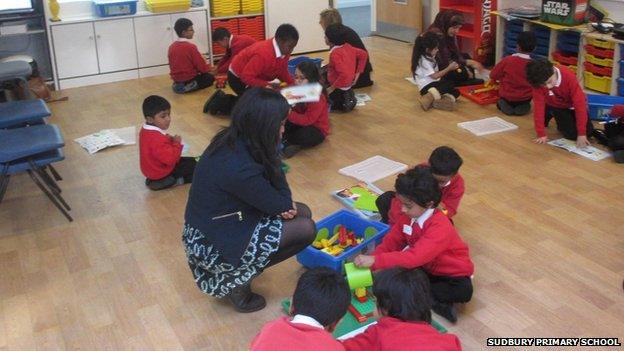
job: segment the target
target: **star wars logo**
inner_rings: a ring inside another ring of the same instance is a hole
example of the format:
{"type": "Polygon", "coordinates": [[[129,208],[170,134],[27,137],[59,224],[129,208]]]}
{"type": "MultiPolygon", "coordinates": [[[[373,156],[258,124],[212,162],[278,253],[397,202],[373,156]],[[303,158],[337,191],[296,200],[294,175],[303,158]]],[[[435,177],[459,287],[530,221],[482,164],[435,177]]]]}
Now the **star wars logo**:
{"type": "Polygon", "coordinates": [[[546,3],[545,1],[543,8],[543,12],[546,14],[550,14],[560,16],[568,16],[571,11],[571,9],[570,4],[564,2],[552,1],[547,1],[546,3]]]}

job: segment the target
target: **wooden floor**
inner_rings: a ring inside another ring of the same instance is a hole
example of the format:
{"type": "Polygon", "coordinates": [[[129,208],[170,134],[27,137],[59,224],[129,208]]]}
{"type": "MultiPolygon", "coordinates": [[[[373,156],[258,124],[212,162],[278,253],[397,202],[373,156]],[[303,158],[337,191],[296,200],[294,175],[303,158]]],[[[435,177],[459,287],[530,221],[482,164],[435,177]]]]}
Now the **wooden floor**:
{"type": "MultiPolygon", "coordinates": [[[[268,270],[254,281],[254,288],[268,298],[265,310],[246,315],[236,313],[225,303],[202,294],[195,285],[185,259],[180,237],[189,186],[158,192],[149,191],[139,170],[137,146],[120,147],[89,155],[71,140],[102,129],[142,124],[141,102],[150,93],[165,96],[173,105],[172,133],[180,133],[195,155],[201,153],[217,130],[229,121],[203,115],[200,110],[212,89],[183,96],[172,94],[168,77],[163,76],[63,91],[70,101],[50,104],[54,114],[51,122],[60,125],[66,140],[66,160],[55,166],[66,179],[60,183],[75,220],[69,224],[25,175],[14,177],[0,209],[0,350],[244,350],[264,323],[281,315],[279,302],[291,294],[302,267],[293,259],[268,270]]],[[[457,112],[422,111],[417,103],[417,88],[403,79],[409,75],[410,44],[379,38],[366,39],[374,64],[374,87],[362,90],[371,96],[373,101],[349,114],[331,114],[332,133],[327,142],[288,161],[292,168],[288,177],[295,199],[309,204],[318,220],[342,207],[328,194],[355,181],[337,173],[338,169],[377,154],[412,165],[425,160],[434,147],[452,145],[465,160],[461,171],[468,187],[454,223],[469,246],[476,266],[474,298],[463,309],[458,323],[448,329],[460,337],[465,350],[484,350],[486,337],[540,336],[547,337],[607,336],[624,338],[624,302],[622,284],[624,276],[624,169],[610,160],[594,162],[553,147],[530,143],[534,135],[531,117],[505,117],[520,127],[517,131],[478,138],[456,127],[458,122],[499,115],[493,106],[481,107],[462,99],[457,112]]],[[[394,176],[377,183],[384,189],[391,189],[394,176]]]]}

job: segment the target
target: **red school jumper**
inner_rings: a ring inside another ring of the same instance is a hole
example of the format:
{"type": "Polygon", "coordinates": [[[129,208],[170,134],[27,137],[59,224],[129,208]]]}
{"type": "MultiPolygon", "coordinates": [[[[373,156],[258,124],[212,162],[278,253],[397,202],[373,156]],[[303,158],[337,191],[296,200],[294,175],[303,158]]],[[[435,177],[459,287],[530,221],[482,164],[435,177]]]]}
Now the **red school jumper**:
{"type": "Polygon", "coordinates": [[[227,74],[228,69],[231,63],[233,58],[245,48],[252,45],[252,44],[256,43],[256,40],[250,36],[245,34],[239,35],[230,35],[229,47],[225,55],[221,59],[218,64],[217,69],[217,74],[227,74]]]}
{"type": "Polygon", "coordinates": [[[330,50],[330,54],[327,74],[328,82],[336,88],[347,89],[351,87],[354,83],[356,73],[362,73],[365,68],[368,56],[366,51],[352,46],[346,43],[340,46],[335,46],[330,50]]]}
{"type": "Polygon", "coordinates": [[[517,53],[504,58],[494,67],[490,73],[490,78],[499,82],[499,86],[498,93],[501,98],[513,102],[526,101],[532,99],[533,88],[528,82],[526,76],[526,67],[532,58],[527,54],[521,53],[517,53]]]}
{"type": "Polygon", "coordinates": [[[260,41],[244,49],[237,55],[233,59],[229,69],[232,73],[243,81],[248,87],[264,87],[268,85],[271,80],[277,79],[290,85],[294,85],[294,81],[288,71],[288,62],[291,55],[282,55],[275,40],[272,38],[262,41],[260,41]]]}
{"type": "Polygon", "coordinates": [[[474,273],[474,266],[469,254],[469,248],[463,241],[446,215],[436,208],[432,215],[423,224],[422,229],[416,220],[412,223],[412,219],[406,216],[400,218],[392,227],[389,233],[384,237],[382,242],[372,254],[375,258],[375,262],[371,269],[376,270],[389,268],[398,266],[410,269],[421,267],[428,273],[436,276],[459,277],[468,277],[474,273]]]}
{"type": "Polygon", "coordinates": [[[296,125],[303,126],[308,126],[310,125],[318,129],[325,137],[330,133],[329,111],[327,99],[322,93],[318,102],[300,103],[294,106],[288,116],[288,121],[296,125]]]}
{"type": "Polygon", "coordinates": [[[171,77],[174,82],[185,82],[190,80],[202,73],[206,73],[211,69],[204,58],[200,53],[195,44],[189,40],[184,38],[180,38],[170,45],[168,51],[168,57],[171,77]]]}
{"type": "Polygon", "coordinates": [[[408,322],[392,317],[381,317],[376,324],[369,327],[361,334],[343,341],[343,345],[347,351],[381,351],[385,350],[400,351],[461,351],[461,345],[458,337],[451,333],[442,334],[429,324],[424,322],[408,322]]]}
{"type": "Polygon", "coordinates": [[[544,123],[546,106],[564,109],[574,108],[578,136],[585,136],[588,118],[587,107],[587,98],[578,82],[575,74],[566,67],[560,66],[554,67],[555,72],[558,76],[557,82],[553,88],[539,87],[533,89],[534,117],[534,127],[538,137],[542,137],[546,136],[544,123]]]}
{"type": "Polygon", "coordinates": [[[140,160],[140,168],[145,177],[151,180],[158,180],[164,178],[173,172],[174,168],[180,159],[183,147],[181,143],[176,142],[160,128],[150,125],[144,125],[140,131],[139,136],[140,160]]]}
{"type": "Polygon", "coordinates": [[[283,317],[265,325],[257,336],[253,339],[250,349],[253,351],[290,351],[294,350],[301,351],[343,351],[344,347],[337,341],[325,329],[300,323],[292,323],[289,317],[283,317]]]}

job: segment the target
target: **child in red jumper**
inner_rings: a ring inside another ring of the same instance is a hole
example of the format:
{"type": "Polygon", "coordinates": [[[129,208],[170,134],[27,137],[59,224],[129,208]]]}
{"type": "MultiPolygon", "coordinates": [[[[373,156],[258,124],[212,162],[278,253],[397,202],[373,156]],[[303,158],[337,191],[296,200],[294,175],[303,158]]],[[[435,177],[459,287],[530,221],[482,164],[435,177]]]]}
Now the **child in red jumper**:
{"type": "Polygon", "coordinates": [[[250,36],[245,34],[235,35],[230,33],[228,29],[222,27],[218,27],[213,31],[212,36],[213,42],[226,49],[226,53],[220,60],[213,72],[216,74],[227,74],[232,59],[238,55],[242,50],[256,42],[256,40],[250,36]]]}
{"type": "Polygon", "coordinates": [[[375,270],[397,267],[412,269],[421,268],[427,273],[430,281],[433,300],[433,310],[453,323],[458,319],[454,304],[467,302],[471,299],[473,290],[471,277],[474,272],[474,266],[470,258],[469,250],[446,215],[436,208],[441,198],[440,187],[427,166],[417,166],[398,176],[395,185],[397,196],[402,204],[402,211],[407,215],[398,220],[371,255],[358,255],[353,262],[360,267],[370,267],[375,270]]]}
{"type": "MultiPolygon", "coordinates": [[[[284,146],[283,153],[285,158],[289,158],[296,154],[302,148],[307,148],[315,146],[323,142],[330,131],[329,112],[326,94],[324,91],[320,97],[319,101],[315,102],[301,103],[294,106],[289,114],[284,133],[282,137],[284,146]]],[[[298,85],[313,83],[319,83],[321,79],[320,73],[318,67],[311,61],[306,61],[297,65],[295,72],[295,83],[298,85]]]]}
{"type": "Polygon", "coordinates": [[[375,275],[373,286],[373,293],[376,297],[377,309],[382,317],[373,325],[369,327],[361,334],[343,341],[343,345],[347,351],[391,350],[396,351],[461,351],[461,345],[458,337],[450,333],[442,334],[431,326],[431,320],[430,285],[426,274],[421,270],[410,270],[403,268],[392,268],[380,272],[375,275]]]}
{"type": "Polygon", "coordinates": [[[204,113],[208,112],[214,115],[229,115],[238,98],[250,87],[279,87],[272,82],[277,79],[283,83],[290,85],[295,84],[288,70],[288,62],[291,54],[298,42],[299,35],[295,27],[289,24],[282,24],[277,29],[274,38],[258,42],[247,47],[240,52],[233,58],[228,70],[228,83],[231,89],[235,92],[236,96],[227,94],[218,89],[206,102],[204,106],[204,113]]]}
{"type": "Polygon", "coordinates": [[[159,190],[186,183],[191,183],[196,163],[195,157],[181,157],[183,146],[179,135],[171,136],[165,132],[169,127],[171,121],[170,112],[171,106],[167,100],[159,96],[152,95],[145,99],[142,107],[146,122],[139,134],[140,162],[141,171],[146,177],[146,185],[152,190],[159,190]]]}
{"type": "Polygon", "coordinates": [[[335,271],[327,268],[315,268],[303,273],[299,279],[292,300],[291,311],[292,317],[283,317],[265,325],[252,342],[250,349],[254,351],[288,351],[292,350],[305,351],[337,351],[344,350],[343,346],[332,337],[331,333],[335,328],[340,319],[344,316],[351,299],[350,290],[343,276],[335,271]]]}
{"type": "MultiPolygon", "coordinates": [[[[464,194],[465,189],[463,177],[458,172],[463,162],[462,158],[458,155],[456,151],[447,146],[442,146],[435,149],[431,154],[427,163],[421,164],[431,167],[431,172],[438,183],[442,193],[440,205],[441,209],[450,219],[457,213],[460,201],[464,194]]],[[[402,205],[400,201],[395,195],[395,191],[388,191],[379,196],[376,202],[378,208],[383,222],[391,225],[397,222],[399,218],[405,216],[401,209],[402,205]]]]}
{"type": "Polygon", "coordinates": [[[329,62],[327,66],[327,82],[328,86],[327,90],[332,110],[337,110],[345,112],[351,111],[357,103],[352,87],[366,67],[368,55],[366,51],[352,46],[346,42],[346,30],[344,25],[340,24],[333,24],[328,26],[325,31],[325,39],[330,48],[329,62]]]}
{"type": "Polygon", "coordinates": [[[587,137],[592,135],[593,126],[588,117],[587,108],[587,98],[578,82],[575,74],[567,68],[562,66],[554,67],[552,63],[545,59],[534,59],[526,67],[526,78],[533,88],[534,118],[534,125],[537,136],[534,142],[538,144],[543,144],[547,142],[548,138],[545,132],[545,128],[554,116],[558,131],[567,139],[576,140],[576,146],[580,148],[590,145],[587,137]]]}
{"type": "Polygon", "coordinates": [[[185,93],[206,88],[212,85],[214,81],[214,76],[208,72],[211,68],[198,50],[196,45],[190,41],[194,36],[193,22],[185,18],[179,18],[174,25],[174,29],[179,39],[170,45],[168,52],[168,57],[170,69],[170,76],[174,82],[172,87],[174,92],[179,93],[185,93]]]}
{"type": "Polygon", "coordinates": [[[530,104],[532,96],[532,88],[526,78],[526,67],[531,59],[530,54],[535,49],[536,43],[536,39],[533,33],[528,30],[519,34],[517,38],[517,53],[503,58],[493,69],[490,73],[490,78],[499,82],[499,98],[497,105],[499,110],[508,115],[526,115],[530,110],[530,104]]]}

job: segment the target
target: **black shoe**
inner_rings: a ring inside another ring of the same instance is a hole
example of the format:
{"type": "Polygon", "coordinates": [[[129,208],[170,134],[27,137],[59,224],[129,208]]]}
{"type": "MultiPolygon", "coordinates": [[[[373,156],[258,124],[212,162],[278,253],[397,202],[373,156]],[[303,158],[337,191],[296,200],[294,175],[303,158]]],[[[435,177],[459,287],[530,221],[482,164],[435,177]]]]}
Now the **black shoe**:
{"type": "Polygon", "coordinates": [[[172,176],[168,176],[162,179],[156,180],[154,180],[146,179],[145,183],[148,188],[155,191],[160,190],[166,189],[171,187],[177,183],[177,179],[172,176]]]}
{"type": "Polygon", "coordinates": [[[357,104],[357,100],[354,93],[353,89],[349,89],[349,90],[344,92],[344,100],[342,108],[343,112],[349,112],[353,110],[356,106],[357,104]]]}
{"type": "Polygon", "coordinates": [[[453,324],[457,322],[457,312],[455,308],[452,303],[445,303],[437,302],[437,301],[433,303],[432,310],[437,314],[451,322],[453,324]]]}
{"type": "Polygon", "coordinates": [[[285,147],[282,152],[285,159],[291,158],[301,150],[301,146],[299,145],[289,145],[285,147]]]}
{"type": "Polygon", "coordinates": [[[218,104],[220,99],[222,99],[226,94],[220,89],[218,89],[205,103],[203,109],[203,113],[208,113],[212,110],[214,110],[214,106],[218,104]]]}
{"type": "Polygon", "coordinates": [[[514,115],[515,113],[514,107],[510,105],[507,101],[503,99],[499,99],[497,103],[497,108],[505,114],[508,115],[514,115]]]}
{"type": "Polygon", "coordinates": [[[522,104],[517,106],[513,108],[514,110],[514,114],[520,116],[521,116],[525,115],[529,113],[531,109],[531,105],[528,103],[524,104],[522,104]]]}
{"type": "Polygon", "coordinates": [[[613,153],[614,161],[617,163],[624,163],[624,150],[615,150],[617,151],[613,151],[613,153]]]}
{"type": "Polygon", "coordinates": [[[251,289],[250,282],[244,285],[233,289],[231,293],[227,296],[234,306],[237,311],[243,313],[248,313],[257,311],[263,309],[266,305],[266,300],[260,295],[252,292],[251,289]]]}
{"type": "Polygon", "coordinates": [[[605,146],[609,146],[609,140],[604,131],[596,129],[593,129],[591,133],[591,136],[596,139],[597,142],[605,146]]]}

